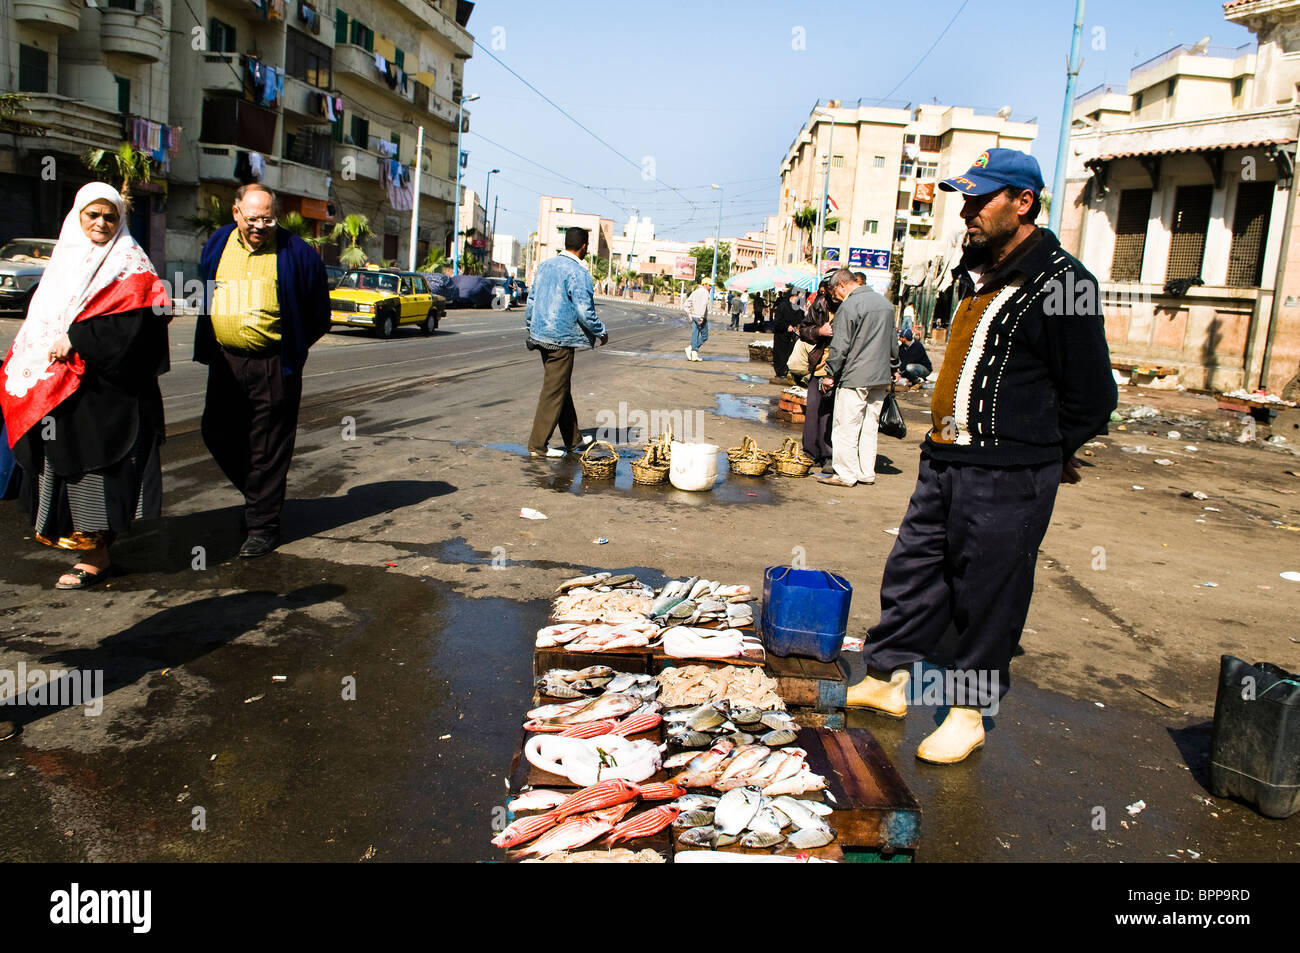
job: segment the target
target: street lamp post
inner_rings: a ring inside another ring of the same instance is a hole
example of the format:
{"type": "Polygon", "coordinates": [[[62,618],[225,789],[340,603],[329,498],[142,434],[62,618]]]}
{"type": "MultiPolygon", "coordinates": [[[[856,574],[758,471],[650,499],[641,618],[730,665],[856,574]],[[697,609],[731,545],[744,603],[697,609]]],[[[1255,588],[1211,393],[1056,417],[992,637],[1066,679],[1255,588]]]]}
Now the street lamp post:
{"type": "Polygon", "coordinates": [[[416,267],[421,178],[422,151],[424,132],[423,126],[419,124],[418,129],[415,161],[412,215],[410,229],[409,254],[408,258],[409,264],[408,271],[415,271],[416,267]]]}
{"type": "Polygon", "coordinates": [[[830,170],[833,159],[833,140],[835,124],[835,118],[833,113],[815,113],[815,115],[830,119],[830,128],[821,202],[818,213],[818,239],[815,252],[814,270],[819,277],[822,270],[821,258],[824,253],[824,238],[827,200],[829,189],[829,180],[830,170]]]}
{"type": "Polygon", "coordinates": [[[715,237],[713,261],[710,291],[710,302],[714,301],[714,294],[716,286],[717,276],[717,265],[720,235],[720,225],[722,214],[722,208],[724,196],[724,191],[719,184],[711,184],[711,189],[718,190],[720,194],[719,199],[718,217],[715,232],[715,237]]]}
{"type": "MultiPolygon", "coordinates": [[[[633,227],[632,230],[632,241],[628,257],[627,265],[629,271],[633,271],[633,261],[635,254],[635,249],[637,228],[638,224],[637,217],[639,211],[635,206],[632,210],[633,227]]],[[[612,249],[611,251],[611,272],[612,270],[612,249]]],[[[631,294],[631,290],[629,287],[629,298],[631,294]]]]}
{"type": "Polygon", "coordinates": [[[493,214],[488,246],[488,255],[489,271],[494,260],[493,256],[494,250],[495,228],[497,217],[497,205],[499,201],[499,197],[493,202],[493,214]]]}
{"type": "Polygon", "coordinates": [[[479,94],[466,97],[459,99],[455,158],[456,168],[454,203],[454,217],[452,251],[453,275],[459,275],[460,242],[459,227],[459,216],[461,201],[461,139],[463,127],[463,104],[480,99],[479,94]]]}
{"type": "MultiPolygon", "coordinates": [[[[486,215],[488,207],[488,202],[490,195],[490,178],[492,174],[499,173],[500,169],[492,169],[487,173],[483,206],[486,215]]],[[[489,274],[491,270],[490,258],[485,260],[485,269],[489,274]]],[[[471,230],[474,224],[471,223],[471,230]]]]}

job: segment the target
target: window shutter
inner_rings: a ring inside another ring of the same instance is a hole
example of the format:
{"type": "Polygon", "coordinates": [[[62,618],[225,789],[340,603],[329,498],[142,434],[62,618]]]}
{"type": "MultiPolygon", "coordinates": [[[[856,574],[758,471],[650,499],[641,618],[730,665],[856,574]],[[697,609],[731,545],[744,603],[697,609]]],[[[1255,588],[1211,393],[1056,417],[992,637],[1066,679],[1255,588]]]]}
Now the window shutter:
{"type": "Polygon", "coordinates": [[[349,21],[348,14],[341,9],[336,11],[335,38],[335,43],[344,43],[348,41],[348,25],[349,21]]]}
{"type": "Polygon", "coordinates": [[[1240,182],[1238,188],[1226,284],[1230,287],[1256,287],[1260,283],[1275,182],[1240,182]]]}
{"type": "Polygon", "coordinates": [[[1152,196],[1152,189],[1132,189],[1122,191],[1116,225],[1116,235],[1110,277],[1112,281],[1140,281],[1152,196]]]}
{"type": "Polygon", "coordinates": [[[1166,281],[1181,278],[1199,277],[1203,259],[1213,186],[1185,186],[1177,189],[1171,235],[1171,242],[1166,271],[1166,281]]]}

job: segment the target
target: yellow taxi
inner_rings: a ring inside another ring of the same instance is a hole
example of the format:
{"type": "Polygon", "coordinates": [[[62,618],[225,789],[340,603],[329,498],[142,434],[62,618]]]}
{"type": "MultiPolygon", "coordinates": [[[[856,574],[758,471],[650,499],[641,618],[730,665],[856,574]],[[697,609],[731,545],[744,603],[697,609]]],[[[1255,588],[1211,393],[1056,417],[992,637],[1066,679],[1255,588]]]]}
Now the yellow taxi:
{"type": "Polygon", "coordinates": [[[330,293],[332,325],[369,328],[380,338],[391,338],[399,326],[417,325],[426,336],[434,333],[447,308],[444,296],[431,293],[423,274],[373,267],[348,270],[330,293]]]}

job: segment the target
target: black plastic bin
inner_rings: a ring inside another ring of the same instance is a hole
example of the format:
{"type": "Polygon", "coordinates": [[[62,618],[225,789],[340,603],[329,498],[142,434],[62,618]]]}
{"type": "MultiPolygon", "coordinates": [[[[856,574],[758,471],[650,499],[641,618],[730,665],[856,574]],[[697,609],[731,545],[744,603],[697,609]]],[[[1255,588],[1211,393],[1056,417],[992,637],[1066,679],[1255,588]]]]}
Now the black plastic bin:
{"type": "Polygon", "coordinates": [[[1217,797],[1235,797],[1255,807],[1265,817],[1283,819],[1300,811],[1300,677],[1268,662],[1250,664],[1226,654],[1221,659],[1221,669],[1211,741],[1210,790],[1217,797]]]}

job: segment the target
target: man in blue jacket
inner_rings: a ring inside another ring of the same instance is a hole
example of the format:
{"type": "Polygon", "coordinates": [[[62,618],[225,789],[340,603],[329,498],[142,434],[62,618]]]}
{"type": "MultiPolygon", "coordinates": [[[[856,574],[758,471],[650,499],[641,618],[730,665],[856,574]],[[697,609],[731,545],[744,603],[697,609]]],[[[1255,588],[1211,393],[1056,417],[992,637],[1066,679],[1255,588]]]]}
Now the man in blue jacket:
{"type": "Polygon", "coordinates": [[[597,340],[602,344],[608,343],[608,332],[595,313],[592,277],[582,263],[588,252],[588,230],[572,226],[566,231],[564,251],[538,266],[527,301],[525,319],[529,347],[539,351],[543,363],[544,379],[528,444],[530,457],[560,457],[579,448],[580,430],[570,390],[575,348],[591,349],[597,340]],[[558,424],[566,450],[548,447],[548,442],[558,424]]]}
{"type": "Polygon", "coordinates": [[[243,520],[246,536],[238,556],[251,559],[271,553],[279,543],[280,518],[295,439],[305,361],[310,347],[331,327],[327,276],[322,258],[301,239],[277,225],[275,194],[258,183],[239,188],[233,208],[235,224],[218,229],[204,246],[199,264],[206,295],[196,328],[194,360],[210,367],[201,426],[204,441],[223,472],[246,498],[243,520]]]}

